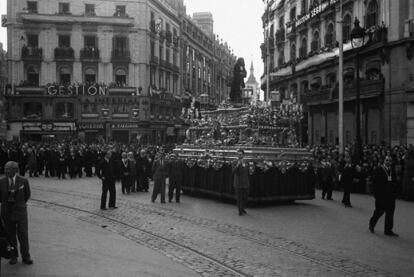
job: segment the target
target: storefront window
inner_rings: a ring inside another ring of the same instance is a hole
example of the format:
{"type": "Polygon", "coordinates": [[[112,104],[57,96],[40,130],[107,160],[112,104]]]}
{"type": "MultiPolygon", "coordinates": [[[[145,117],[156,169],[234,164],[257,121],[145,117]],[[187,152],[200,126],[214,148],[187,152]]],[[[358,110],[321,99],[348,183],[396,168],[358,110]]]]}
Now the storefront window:
{"type": "Polygon", "coordinates": [[[56,104],[56,117],[59,118],[70,118],[74,117],[74,105],[73,103],[65,102],[60,102],[56,104]]]}
{"type": "Polygon", "coordinates": [[[27,102],[29,103],[24,103],[24,116],[26,119],[35,118],[41,117],[43,113],[42,106],[42,104],[38,102],[27,102]]]}

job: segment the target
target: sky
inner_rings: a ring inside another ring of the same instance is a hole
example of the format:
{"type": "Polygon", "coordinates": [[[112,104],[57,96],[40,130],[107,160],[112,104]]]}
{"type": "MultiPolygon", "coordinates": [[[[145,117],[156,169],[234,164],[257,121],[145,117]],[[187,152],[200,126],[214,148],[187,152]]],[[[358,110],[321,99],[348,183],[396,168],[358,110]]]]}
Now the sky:
{"type": "MultiPolygon", "coordinates": [[[[184,0],[187,7],[187,12],[190,16],[195,12],[212,12],[214,21],[214,32],[221,38],[228,43],[231,48],[234,49],[234,54],[238,57],[244,57],[247,71],[249,72],[251,60],[254,64],[256,79],[259,81],[263,71],[263,63],[261,59],[261,54],[260,45],[263,40],[261,19],[264,9],[263,1],[255,0],[184,0]]],[[[0,27],[0,40],[6,49],[7,34],[6,28],[0,27]]],[[[0,14],[6,14],[6,0],[0,0],[0,14]]]]}

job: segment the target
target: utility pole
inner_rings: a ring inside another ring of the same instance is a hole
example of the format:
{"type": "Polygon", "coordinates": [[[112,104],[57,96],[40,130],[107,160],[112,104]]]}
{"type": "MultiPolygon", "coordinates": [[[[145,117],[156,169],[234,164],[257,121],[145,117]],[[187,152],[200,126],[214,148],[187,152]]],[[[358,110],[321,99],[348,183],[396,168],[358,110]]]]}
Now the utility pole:
{"type": "Polygon", "coordinates": [[[338,100],[339,107],[338,112],[338,131],[339,149],[339,153],[341,156],[344,152],[344,133],[343,135],[344,127],[344,121],[343,123],[344,115],[344,96],[343,73],[343,15],[342,0],[340,0],[339,19],[341,19],[337,22],[339,25],[338,35],[339,45],[339,55],[338,82],[339,88],[338,86],[339,91],[338,100]]]}
{"type": "Polygon", "coordinates": [[[266,92],[264,97],[265,105],[267,106],[269,100],[269,96],[270,76],[270,38],[271,38],[273,34],[270,34],[270,8],[269,1],[266,2],[267,8],[267,22],[266,41],[266,92]]]}

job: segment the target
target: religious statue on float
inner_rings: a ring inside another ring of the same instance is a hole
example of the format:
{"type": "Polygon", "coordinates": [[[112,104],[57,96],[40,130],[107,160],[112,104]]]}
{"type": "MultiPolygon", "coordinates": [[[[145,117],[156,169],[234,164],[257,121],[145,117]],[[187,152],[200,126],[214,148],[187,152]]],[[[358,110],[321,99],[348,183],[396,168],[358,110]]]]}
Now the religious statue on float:
{"type": "Polygon", "coordinates": [[[242,101],[242,89],[245,88],[244,78],[248,75],[247,74],[245,67],[245,62],[243,58],[238,58],[238,59],[234,67],[233,73],[233,77],[232,82],[230,94],[230,101],[233,103],[241,103],[242,101]]]}

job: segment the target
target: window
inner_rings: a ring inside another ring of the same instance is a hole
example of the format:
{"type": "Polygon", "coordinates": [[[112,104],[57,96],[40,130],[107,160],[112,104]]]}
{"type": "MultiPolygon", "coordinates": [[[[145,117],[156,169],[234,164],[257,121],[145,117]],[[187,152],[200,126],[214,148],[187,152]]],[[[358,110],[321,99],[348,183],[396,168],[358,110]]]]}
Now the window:
{"type": "Polygon", "coordinates": [[[369,63],[368,63],[366,67],[366,79],[369,80],[380,80],[381,78],[381,62],[379,61],[374,61],[369,63]]]}
{"type": "Polygon", "coordinates": [[[43,113],[42,104],[38,102],[26,102],[28,103],[24,103],[24,116],[26,119],[29,118],[34,118],[41,117],[43,113]]]}
{"type": "Polygon", "coordinates": [[[93,4],[85,4],[85,15],[91,16],[95,16],[96,15],[95,12],[95,5],[93,4]]]}
{"type": "Polygon", "coordinates": [[[170,49],[168,48],[166,48],[166,61],[169,62],[170,62],[170,49]]]}
{"type": "Polygon", "coordinates": [[[335,39],[334,36],[334,24],[332,23],[330,23],[327,28],[325,39],[325,46],[329,48],[335,47],[334,46],[335,39]]]}
{"type": "Polygon", "coordinates": [[[281,50],[279,51],[278,66],[279,67],[280,67],[285,63],[284,52],[285,51],[281,50]]]}
{"type": "Polygon", "coordinates": [[[27,1],[27,11],[30,13],[38,13],[37,1],[27,1]]]}
{"type": "Polygon", "coordinates": [[[56,104],[56,108],[55,113],[57,118],[70,118],[74,117],[74,104],[69,102],[60,102],[56,104]]]}
{"type": "Polygon", "coordinates": [[[302,58],[306,57],[307,53],[307,38],[305,37],[303,37],[301,44],[300,52],[299,54],[301,58],[302,58]]]}
{"type": "Polygon", "coordinates": [[[282,16],[279,21],[279,29],[283,29],[284,27],[284,17],[282,16]]]}
{"type": "Polygon", "coordinates": [[[150,55],[151,59],[154,58],[155,54],[155,43],[156,42],[152,41],[150,43],[150,55]]]}
{"type": "Polygon", "coordinates": [[[127,38],[125,37],[115,37],[114,40],[114,46],[113,44],[114,50],[115,50],[122,53],[126,52],[128,47],[127,46],[127,38]]]}
{"type": "Polygon", "coordinates": [[[38,35],[36,34],[29,34],[28,36],[27,34],[27,39],[28,47],[37,48],[38,46],[38,35]]]}
{"type": "Polygon", "coordinates": [[[294,62],[295,62],[296,58],[296,47],[295,43],[292,43],[291,48],[291,61],[294,62]]]}
{"type": "Polygon", "coordinates": [[[27,70],[27,81],[28,81],[30,85],[37,86],[39,86],[39,70],[38,68],[34,66],[29,66],[27,70]]]}
{"type": "Polygon", "coordinates": [[[343,36],[344,42],[348,42],[350,39],[351,30],[352,26],[352,20],[350,15],[349,14],[345,16],[343,22],[343,36]]]}
{"type": "Polygon", "coordinates": [[[378,25],[378,4],[376,0],[372,0],[369,4],[368,6],[367,13],[367,19],[366,26],[367,28],[374,27],[378,25]]]}
{"type": "Polygon", "coordinates": [[[336,85],[336,73],[331,73],[326,76],[326,83],[327,87],[332,88],[334,88],[336,85]]]}
{"type": "Polygon", "coordinates": [[[290,12],[290,20],[293,21],[296,19],[296,7],[295,7],[291,9],[290,12]]]}
{"type": "Polygon", "coordinates": [[[123,87],[127,85],[127,74],[125,69],[121,68],[115,71],[115,81],[117,85],[123,87]]]}
{"type": "Polygon", "coordinates": [[[351,86],[353,84],[354,80],[355,72],[354,74],[354,69],[351,67],[344,69],[344,85],[347,86],[351,86]]]}
{"type": "Polygon", "coordinates": [[[308,9],[308,0],[301,0],[301,13],[302,15],[306,13],[307,13],[308,9]]]}
{"type": "Polygon", "coordinates": [[[71,44],[70,43],[70,35],[59,35],[58,40],[58,44],[60,48],[68,47],[69,48],[71,44]]]}
{"type": "Polygon", "coordinates": [[[322,84],[322,79],[320,77],[316,77],[312,80],[311,85],[311,89],[314,90],[319,90],[321,88],[322,84]]]}
{"type": "Polygon", "coordinates": [[[313,40],[311,44],[311,51],[318,51],[320,46],[319,43],[320,42],[319,35],[319,31],[315,31],[313,36],[313,40]]]}
{"type": "Polygon", "coordinates": [[[161,44],[159,47],[159,57],[160,61],[163,60],[163,51],[164,53],[163,47],[161,44]]]}
{"type": "Polygon", "coordinates": [[[95,69],[91,68],[87,68],[85,71],[85,82],[87,85],[91,85],[96,83],[96,73],[95,69]]]}
{"type": "Polygon", "coordinates": [[[69,14],[70,12],[70,7],[69,3],[59,3],[59,14],[69,14]]]}
{"type": "Polygon", "coordinates": [[[85,36],[84,39],[84,47],[87,48],[96,48],[96,37],[94,36],[85,36]]]}
{"type": "Polygon", "coordinates": [[[114,16],[121,17],[126,17],[126,6],[124,5],[117,5],[116,7],[114,16]]]}
{"type": "Polygon", "coordinates": [[[71,83],[71,70],[67,67],[61,67],[59,71],[59,76],[60,84],[63,85],[67,85],[71,83]]]}
{"type": "Polygon", "coordinates": [[[309,89],[309,83],[306,79],[305,81],[302,81],[301,84],[301,90],[304,94],[308,93],[309,89]]]}

